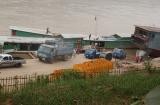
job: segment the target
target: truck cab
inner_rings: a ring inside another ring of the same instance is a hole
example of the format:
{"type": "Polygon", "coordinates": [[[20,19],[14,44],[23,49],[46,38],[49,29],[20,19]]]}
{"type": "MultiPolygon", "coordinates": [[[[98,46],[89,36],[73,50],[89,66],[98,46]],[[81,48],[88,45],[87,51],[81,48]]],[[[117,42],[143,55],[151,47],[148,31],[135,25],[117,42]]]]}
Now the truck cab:
{"type": "Polygon", "coordinates": [[[0,61],[1,63],[0,64],[2,67],[7,66],[9,66],[12,60],[13,60],[12,56],[11,56],[7,54],[1,54],[0,57],[0,61]]]}
{"type": "Polygon", "coordinates": [[[96,51],[98,50],[94,49],[89,49],[85,51],[84,55],[86,58],[91,59],[98,58],[100,54],[101,53],[96,51]]]}
{"type": "Polygon", "coordinates": [[[54,58],[53,58],[56,54],[56,52],[55,47],[50,45],[42,44],[39,48],[37,52],[37,55],[40,61],[44,61],[49,62],[53,61],[54,58]]]}

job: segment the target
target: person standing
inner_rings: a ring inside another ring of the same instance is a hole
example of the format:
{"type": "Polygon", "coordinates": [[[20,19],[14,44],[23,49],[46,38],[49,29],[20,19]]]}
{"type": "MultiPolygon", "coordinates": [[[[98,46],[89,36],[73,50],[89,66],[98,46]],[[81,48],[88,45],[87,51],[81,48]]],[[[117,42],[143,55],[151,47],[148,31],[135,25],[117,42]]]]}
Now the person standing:
{"type": "Polygon", "coordinates": [[[136,62],[138,63],[142,62],[144,57],[146,53],[144,50],[140,49],[136,51],[136,62]]]}

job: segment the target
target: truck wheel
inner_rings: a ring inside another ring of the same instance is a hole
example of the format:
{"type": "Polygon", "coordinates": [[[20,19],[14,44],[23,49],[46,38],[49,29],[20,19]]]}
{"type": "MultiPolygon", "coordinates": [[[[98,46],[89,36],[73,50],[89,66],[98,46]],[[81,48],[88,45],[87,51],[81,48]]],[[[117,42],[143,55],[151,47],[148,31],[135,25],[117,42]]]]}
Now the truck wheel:
{"type": "Polygon", "coordinates": [[[67,60],[72,56],[66,55],[64,55],[63,59],[66,61],[67,60]]]}
{"type": "Polygon", "coordinates": [[[48,61],[48,63],[52,64],[53,62],[52,58],[51,60],[48,61]]]}
{"type": "Polygon", "coordinates": [[[72,57],[72,55],[68,55],[68,59],[71,59],[72,57]]]}
{"type": "Polygon", "coordinates": [[[21,67],[22,65],[23,64],[19,63],[14,66],[16,67],[21,67]]]}
{"type": "Polygon", "coordinates": [[[105,55],[105,59],[111,61],[112,59],[112,53],[108,53],[105,55]]]}
{"type": "Polygon", "coordinates": [[[40,59],[39,57],[39,61],[42,61],[41,57],[40,59]]]}

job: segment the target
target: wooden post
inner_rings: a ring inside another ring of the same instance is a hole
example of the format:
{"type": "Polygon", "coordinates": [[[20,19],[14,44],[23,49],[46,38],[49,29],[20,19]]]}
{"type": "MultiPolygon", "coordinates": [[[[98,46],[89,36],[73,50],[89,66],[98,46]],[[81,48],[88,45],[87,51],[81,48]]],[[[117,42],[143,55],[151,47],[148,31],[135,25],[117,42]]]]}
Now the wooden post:
{"type": "MultiPolygon", "coordinates": [[[[0,83],[0,92],[2,92],[2,89],[3,87],[0,83]]],[[[2,81],[2,80],[1,79],[1,81],[2,81]]]]}
{"type": "Polygon", "coordinates": [[[16,90],[18,90],[18,76],[16,76],[14,77],[15,85],[16,90]]]}

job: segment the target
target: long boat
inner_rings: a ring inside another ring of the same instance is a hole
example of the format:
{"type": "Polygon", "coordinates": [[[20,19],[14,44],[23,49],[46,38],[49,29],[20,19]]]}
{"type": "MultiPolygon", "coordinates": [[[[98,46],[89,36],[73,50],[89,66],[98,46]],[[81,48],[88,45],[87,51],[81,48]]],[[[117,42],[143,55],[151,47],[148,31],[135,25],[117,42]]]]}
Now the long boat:
{"type": "Polygon", "coordinates": [[[135,27],[135,31],[134,34],[131,35],[132,38],[136,45],[141,49],[145,50],[147,52],[148,56],[153,57],[160,57],[160,28],[147,26],[140,26],[136,25],[135,27]]]}

